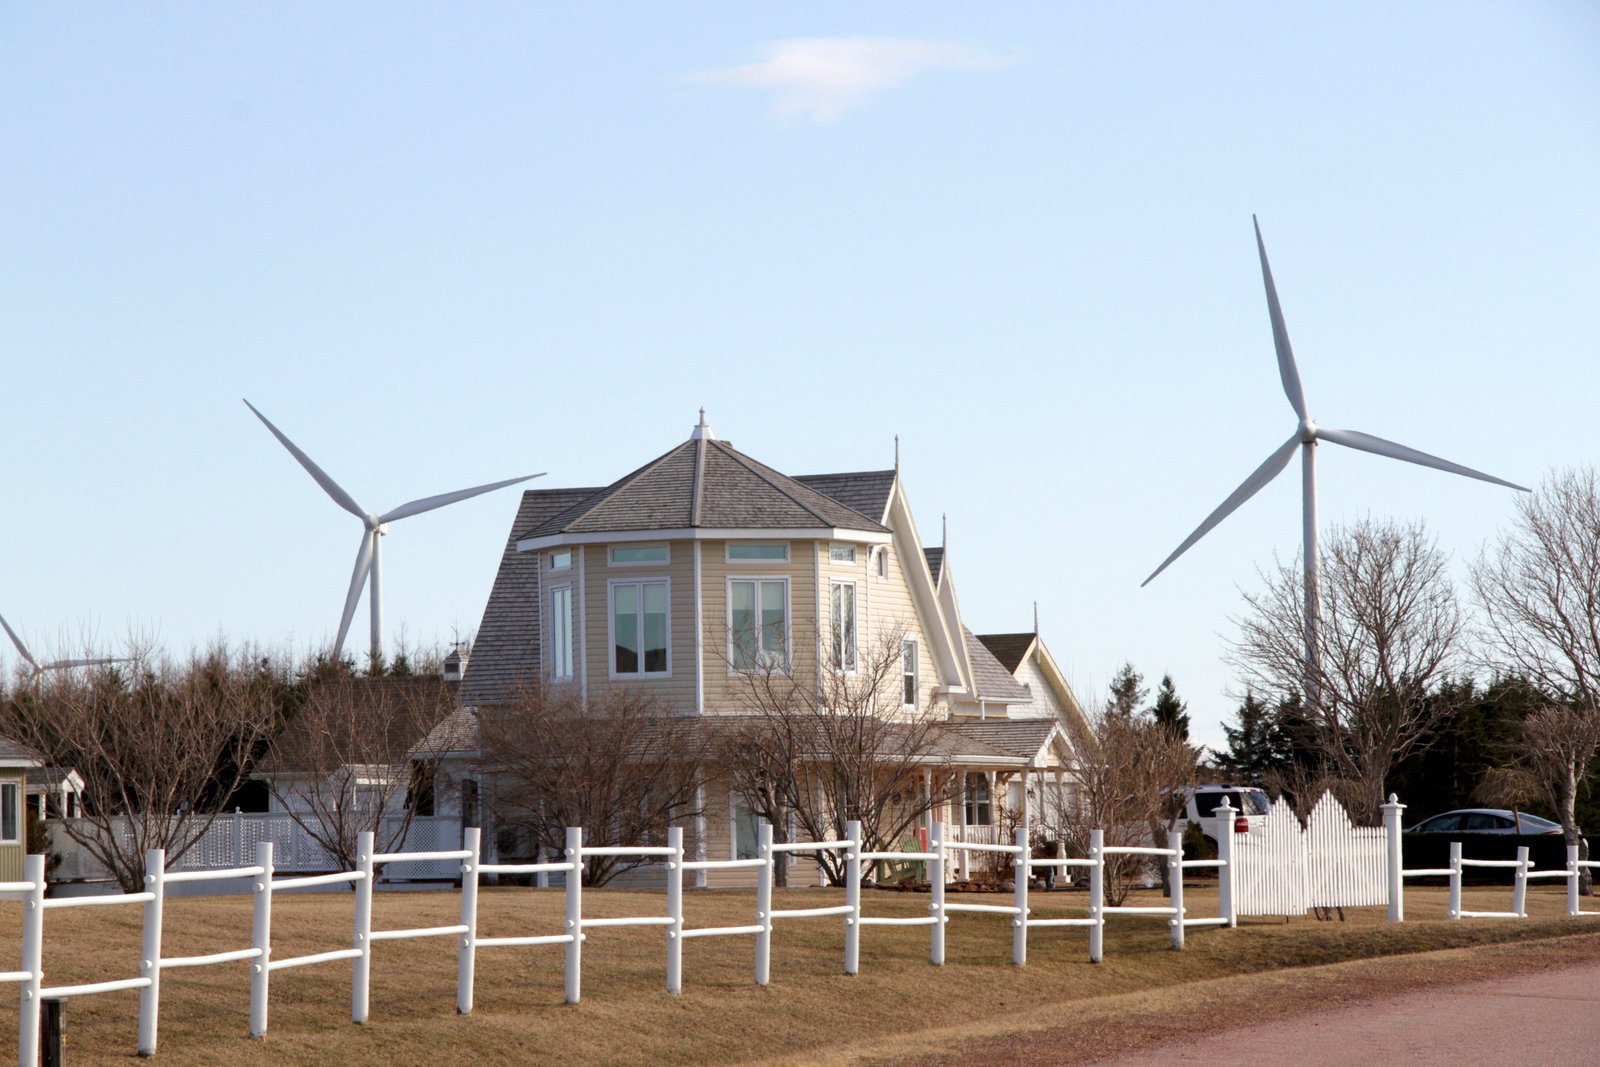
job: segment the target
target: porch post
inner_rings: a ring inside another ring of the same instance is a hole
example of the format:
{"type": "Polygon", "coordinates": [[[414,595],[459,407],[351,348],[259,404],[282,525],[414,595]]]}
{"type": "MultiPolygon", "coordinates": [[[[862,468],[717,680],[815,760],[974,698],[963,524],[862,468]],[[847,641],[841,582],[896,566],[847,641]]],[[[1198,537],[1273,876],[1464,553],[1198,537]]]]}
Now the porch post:
{"type": "MultiPolygon", "coordinates": [[[[964,841],[971,840],[967,830],[968,782],[968,771],[964,768],[957,768],[958,780],[956,793],[957,815],[961,833],[959,840],[964,841]]],[[[966,882],[969,878],[970,850],[958,850],[959,859],[957,869],[959,879],[966,882]]]]}

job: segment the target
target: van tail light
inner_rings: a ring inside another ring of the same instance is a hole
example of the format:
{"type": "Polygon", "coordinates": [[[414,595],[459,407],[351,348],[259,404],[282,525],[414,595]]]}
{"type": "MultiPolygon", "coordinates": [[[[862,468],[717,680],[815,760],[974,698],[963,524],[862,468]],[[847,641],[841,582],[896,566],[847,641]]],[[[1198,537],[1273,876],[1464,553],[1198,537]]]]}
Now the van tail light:
{"type": "Polygon", "coordinates": [[[1235,817],[1234,826],[1234,832],[1240,834],[1248,834],[1250,827],[1247,817],[1243,815],[1239,815],[1235,817]]]}

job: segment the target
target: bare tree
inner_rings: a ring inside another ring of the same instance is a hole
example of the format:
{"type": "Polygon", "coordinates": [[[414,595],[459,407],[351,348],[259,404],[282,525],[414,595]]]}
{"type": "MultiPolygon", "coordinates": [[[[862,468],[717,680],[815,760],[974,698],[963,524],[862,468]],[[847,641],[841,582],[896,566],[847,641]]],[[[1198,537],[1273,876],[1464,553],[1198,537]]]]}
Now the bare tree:
{"type": "Polygon", "coordinates": [[[328,680],[314,687],[288,724],[274,737],[259,770],[280,805],[308,837],[322,847],[344,870],[355,867],[359,834],[372,831],[379,853],[401,850],[416,814],[430,814],[441,753],[429,745],[430,730],[452,710],[453,692],[437,674],[328,680]]]}
{"type": "MultiPolygon", "coordinates": [[[[858,649],[854,633],[818,646],[832,651],[818,672],[792,671],[788,666],[751,656],[739,660],[736,675],[743,719],[729,733],[720,753],[737,793],[752,812],[773,823],[775,839],[786,840],[790,819],[801,837],[826,841],[843,832],[846,822],[858,819],[867,851],[893,850],[902,836],[914,828],[923,815],[950,797],[956,781],[947,755],[949,734],[942,717],[910,688],[904,627],[886,625],[868,646],[858,649]]],[[[821,852],[816,857],[825,877],[836,886],[845,880],[844,859],[835,852],[821,852]]],[[[707,648],[723,647],[720,641],[707,641],[707,648]]]]}
{"type": "MultiPolygon", "coordinates": [[[[572,688],[528,687],[509,705],[480,711],[481,769],[492,777],[496,825],[523,832],[531,844],[555,856],[565,845],[565,827],[583,827],[586,843],[601,846],[665,844],[668,826],[700,814],[697,799],[704,775],[704,746],[696,719],[662,714],[653,700],[634,689],[621,687],[590,695],[587,710],[572,688]]],[[[596,856],[587,858],[586,884],[600,885],[645,861],[626,857],[596,856]]]]}
{"type": "Polygon", "coordinates": [[[1531,714],[1524,725],[1517,763],[1554,788],[1550,795],[1568,840],[1588,852],[1575,818],[1576,794],[1589,778],[1595,749],[1588,739],[1600,733],[1600,473],[1588,466],[1553,474],[1536,493],[1519,499],[1517,520],[1492,551],[1481,555],[1473,570],[1473,587],[1483,611],[1492,654],[1508,672],[1528,679],[1564,707],[1531,714]]]}
{"type": "MultiPolygon", "coordinates": [[[[1101,829],[1107,846],[1138,846],[1148,844],[1154,830],[1172,825],[1175,804],[1182,804],[1182,788],[1194,784],[1199,753],[1157,720],[1145,715],[1123,713],[1109,702],[1086,717],[1086,725],[1075,727],[1073,740],[1077,755],[1075,802],[1059,813],[1056,831],[1074,853],[1087,856],[1092,830],[1101,829]]],[[[1104,889],[1108,905],[1121,905],[1145,864],[1139,856],[1113,855],[1105,859],[1104,889]]]]}
{"type": "Polygon", "coordinates": [[[1316,698],[1307,702],[1306,713],[1324,763],[1324,776],[1352,782],[1361,803],[1351,810],[1374,822],[1384,799],[1384,781],[1397,762],[1428,744],[1438,726],[1458,712],[1460,703],[1439,689],[1459,664],[1462,620],[1444,555],[1422,526],[1366,521],[1334,530],[1323,556],[1319,663],[1307,663],[1302,625],[1303,570],[1297,560],[1264,573],[1265,591],[1245,594],[1247,611],[1235,621],[1241,631],[1229,657],[1251,686],[1271,692],[1296,692],[1304,685],[1316,698]]]}
{"type": "Polygon", "coordinates": [[[142,889],[147,849],[165,849],[167,864],[177,863],[203,835],[248,772],[254,753],[273,725],[282,680],[249,653],[235,654],[219,645],[179,663],[139,649],[128,664],[82,672],[53,672],[11,693],[0,731],[39,754],[49,764],[76,769],[84,781],[85,806],[82,817],[59,824],[130,893],[142,889]]]}

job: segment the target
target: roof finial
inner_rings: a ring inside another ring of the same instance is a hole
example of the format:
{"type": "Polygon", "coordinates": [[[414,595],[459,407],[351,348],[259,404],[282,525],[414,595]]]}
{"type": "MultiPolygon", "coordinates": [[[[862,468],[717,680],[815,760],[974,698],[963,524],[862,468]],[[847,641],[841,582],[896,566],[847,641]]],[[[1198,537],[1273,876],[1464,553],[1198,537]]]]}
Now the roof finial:
{"type": "Polygon", "coordinates": [[[1037,637],[1039,633],[1039,624],[1038,603],[1036,599],[1033,603],[1034,625],[1034,635],[1037,637]]]}
{"type": "Polygon", "coordinates": [[[900,469],[900,438],[898,434],[894,434],[894,470],[898,476],[900,469]]]}
{"type": "Polygon", "coordinates": [[[699,424],[693,428],[690,440],[717,440],[716,436],[711,427],[707,424],[703,405],[699,410],[699,424]]]}
{"type": "Polygon", "coordinates": [[[947,545],[948,526],[947,519],[947,513],[941,513],[941,550],[945,549],[947,545]]]}

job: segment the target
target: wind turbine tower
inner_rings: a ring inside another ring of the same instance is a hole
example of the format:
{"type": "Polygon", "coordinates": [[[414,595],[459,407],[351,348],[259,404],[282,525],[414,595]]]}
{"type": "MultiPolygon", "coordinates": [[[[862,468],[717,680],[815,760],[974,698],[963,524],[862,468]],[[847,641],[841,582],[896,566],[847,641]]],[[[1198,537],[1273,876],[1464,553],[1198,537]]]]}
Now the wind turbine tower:
{"type": "Polygon", "coordinates": [[[1310,417],[1258,222],[1252,216],[1282,387],[1299,423],[1293,433],[1140,584],[1144,587],[1194,544],[1282,472],[1298,449],[1301,453],[1302,471],[1304,591],[1303,600],[1307,706],[1314,707],[1318,703],[1317,680],[1320,676],[1320,565],[1317,510],[1316,446],[1323,441],[1528,492],[1525,487],[1373,435],[1321,426],[1310,417]]]}
{"type": "Polygon", "coordinates": [[[363,532],[332,654],[336,660],[340,655],[364,584],[369,584],[370,634],[371,663],[375,666],[383,661],[381,539],[391,522],[436,509],[543,475],[524,476],[411,501],[382,514],[369,513],[246,399],[245,404],[334,501],[362,521],[363,532]]]}

